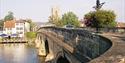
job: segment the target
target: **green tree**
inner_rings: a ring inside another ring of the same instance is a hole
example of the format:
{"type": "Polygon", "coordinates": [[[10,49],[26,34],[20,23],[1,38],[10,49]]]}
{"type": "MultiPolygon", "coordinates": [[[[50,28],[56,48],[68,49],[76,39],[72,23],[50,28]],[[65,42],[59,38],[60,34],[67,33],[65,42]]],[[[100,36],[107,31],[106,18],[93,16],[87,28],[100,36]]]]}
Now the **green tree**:
{"type": "Polygon", "coordinates": [[[78,17],[72,12],[67,12],[69,13],[65,13],[62,17],[62,20],[61,20],[64,26],[65,25],[70,24],[76,26],[74,27],[79,27],[80,25],[79,20],[78,22],[78,17]]]}
{"type": "Polygon", "coordinates": [[[33,28],[37,25],[34,23],[33,22],[31,19],[28,19],[25,21],[29,22],[30,26],[30,31],[33,31],[33,28]]]}
{"type": "Polygon", "coordinates": [[[57,26],[62,26],[61,19],[60,20],[59,16],[49,16],[49,23],[51,23],[57,26]]]}
{"type": "Polygon", "coordinates": [[[86,26],[93,27],[115,27],[116,25],[116,21],[115,23],[116,16],[114,12],[112,11],[103,10],[100,10],[96,11],[92,11],[84,15],[86,16],[83,18],[85,18],[85,22],[86,26]]]}
{"type": "Polygon", "coordinates": [[[0,27],[3,27],[4,25],[4,20],[2,18],[0,21],[0,27]]]}
{"type": "Polygon", "coordinates": [[[36,32],[27,32],[26,35],[27,38],[30,39],[36,38],[36,32]]]}
{"type": "Polygon", "coordinates": [[[33,45],[34,45],[34,43],[36,36],[36,32],[26,32],[25,34],[27,41],[28,39],[28,44],[33,45]]]}
{"type": "Polygon", "coordinates": [[[51,16],[50,14],[48,21],[49,19],[49,23],[51,23],[55,25],[56,26],[61,26],[60,18],[59,13],[59,9],[55,7],[54,6],[51,10],[51,16]]]}
{"type": "Polygon", "coordinates": [[[5,16],[4,21],[14,20],[12,19],[14,19],[13,12],[9,11],[8,13],[9,14],[5,16]]]}

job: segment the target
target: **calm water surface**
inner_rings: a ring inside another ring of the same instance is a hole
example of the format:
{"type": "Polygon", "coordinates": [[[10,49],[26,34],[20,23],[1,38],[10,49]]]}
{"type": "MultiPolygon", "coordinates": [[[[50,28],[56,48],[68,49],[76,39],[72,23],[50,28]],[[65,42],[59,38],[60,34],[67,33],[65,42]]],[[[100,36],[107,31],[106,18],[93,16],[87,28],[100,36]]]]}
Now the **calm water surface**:
{"type": "Polygon", "coordinates": [[[4,44],[0,45],[0,63],[44,63],[43,60],[43,58],[37,56],[37,52],[35,48],[33,47],[29,47],[23,44],[5,44],[3,45],[4,44]]]}

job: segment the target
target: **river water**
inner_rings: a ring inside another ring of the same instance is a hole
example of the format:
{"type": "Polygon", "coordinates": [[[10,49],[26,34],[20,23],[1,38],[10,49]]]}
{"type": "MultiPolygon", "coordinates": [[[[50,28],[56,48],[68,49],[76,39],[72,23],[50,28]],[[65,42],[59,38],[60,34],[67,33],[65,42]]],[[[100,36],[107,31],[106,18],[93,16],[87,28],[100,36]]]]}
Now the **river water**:
{"type": "Polygon", "coordinates": [[[37,54],[37,52],[35,48],[33,47],[26,46],[25,44],[3,44],[1,45],[0,46],[0,63],[44,63],[43,60],[43,58],[39,57],[37,54]]]}

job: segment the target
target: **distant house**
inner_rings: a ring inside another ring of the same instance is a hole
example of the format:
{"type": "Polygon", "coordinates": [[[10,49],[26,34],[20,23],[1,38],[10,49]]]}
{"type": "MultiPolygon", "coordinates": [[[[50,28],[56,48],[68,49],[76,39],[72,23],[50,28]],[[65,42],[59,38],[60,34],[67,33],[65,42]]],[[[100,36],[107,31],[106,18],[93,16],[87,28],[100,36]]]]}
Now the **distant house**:
{"type": "Polygon", "coordinates": [[[119,32],[125,32],[125,23],[119,22],[117,22],[117,26],[115,27],[117,27],[119,32]]]}
{"type": "Polygon", "coordinates": [[[8,21],[4,22],[4,24],[3,31],[4,29],[3,33],[9,35],[15,33],[16,33],[15,24],[15,20],[10,20],[12,21],[8,21]]]}
{"type": "Polygon", "coordinates": [[[119,22],[117,22],[117,27],[125,27],[125,23],[119,22]]]}
{"type": "Polygon", "coordinates": [[[29,23],[24,20],[12,20],[10,21],[5,21],[4,24],[4,28],[2,29],[4,29],[3,33],[8,35],[9,36],[13,35],[17,35],[17,37],[24,37],[24,33],[27,32],[29,32],[30,28],[29,23]]]}
{"type": "Polygon", "coordinates": [[[85,22],[84,18],[83,20],[82,18],[80,21],[80,27],[86,27],[85,22]]]}

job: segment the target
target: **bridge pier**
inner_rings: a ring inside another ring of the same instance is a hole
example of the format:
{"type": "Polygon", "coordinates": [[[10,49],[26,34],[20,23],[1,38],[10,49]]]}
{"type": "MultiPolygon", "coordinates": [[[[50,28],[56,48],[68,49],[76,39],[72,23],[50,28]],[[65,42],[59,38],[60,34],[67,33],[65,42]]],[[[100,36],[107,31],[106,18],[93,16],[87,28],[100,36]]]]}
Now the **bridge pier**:
{"type": "MultiPolygon", "coordinates": [[[[47,55],[46,56],[45,62],[48,62],[54,59],[55,57],[56,52],[53,52],[54,46],[54,44],[52,40],[46,37],[45,38],[45,47],[47,55]]],[[[53,62],[52,61],[52,63],[53,63],[53,62]]]]}
{"type": "Polygon", "coordinates": [[[35,47],[38,48],[40,47],[40,37],[38,35],[37,38],[35,40],[35,47]]]}
{"type": "Polygon", "coordinates": [[[45,48],[45,44],[42,38],[41,40],[42,44],[41,42],[39,49],[38,50],[38,55],[42,56],[46,56],[47,55],[46,52],[45,48]]]}
{"type": "Polygon", "coordinates": [[[35,41],[36,47],[37,49],[38,47],[38,55],[41,56],[46,56],[47,55],[45,47],[45,43],[43,37],[44,36],[38,36],[35,41]]]}

